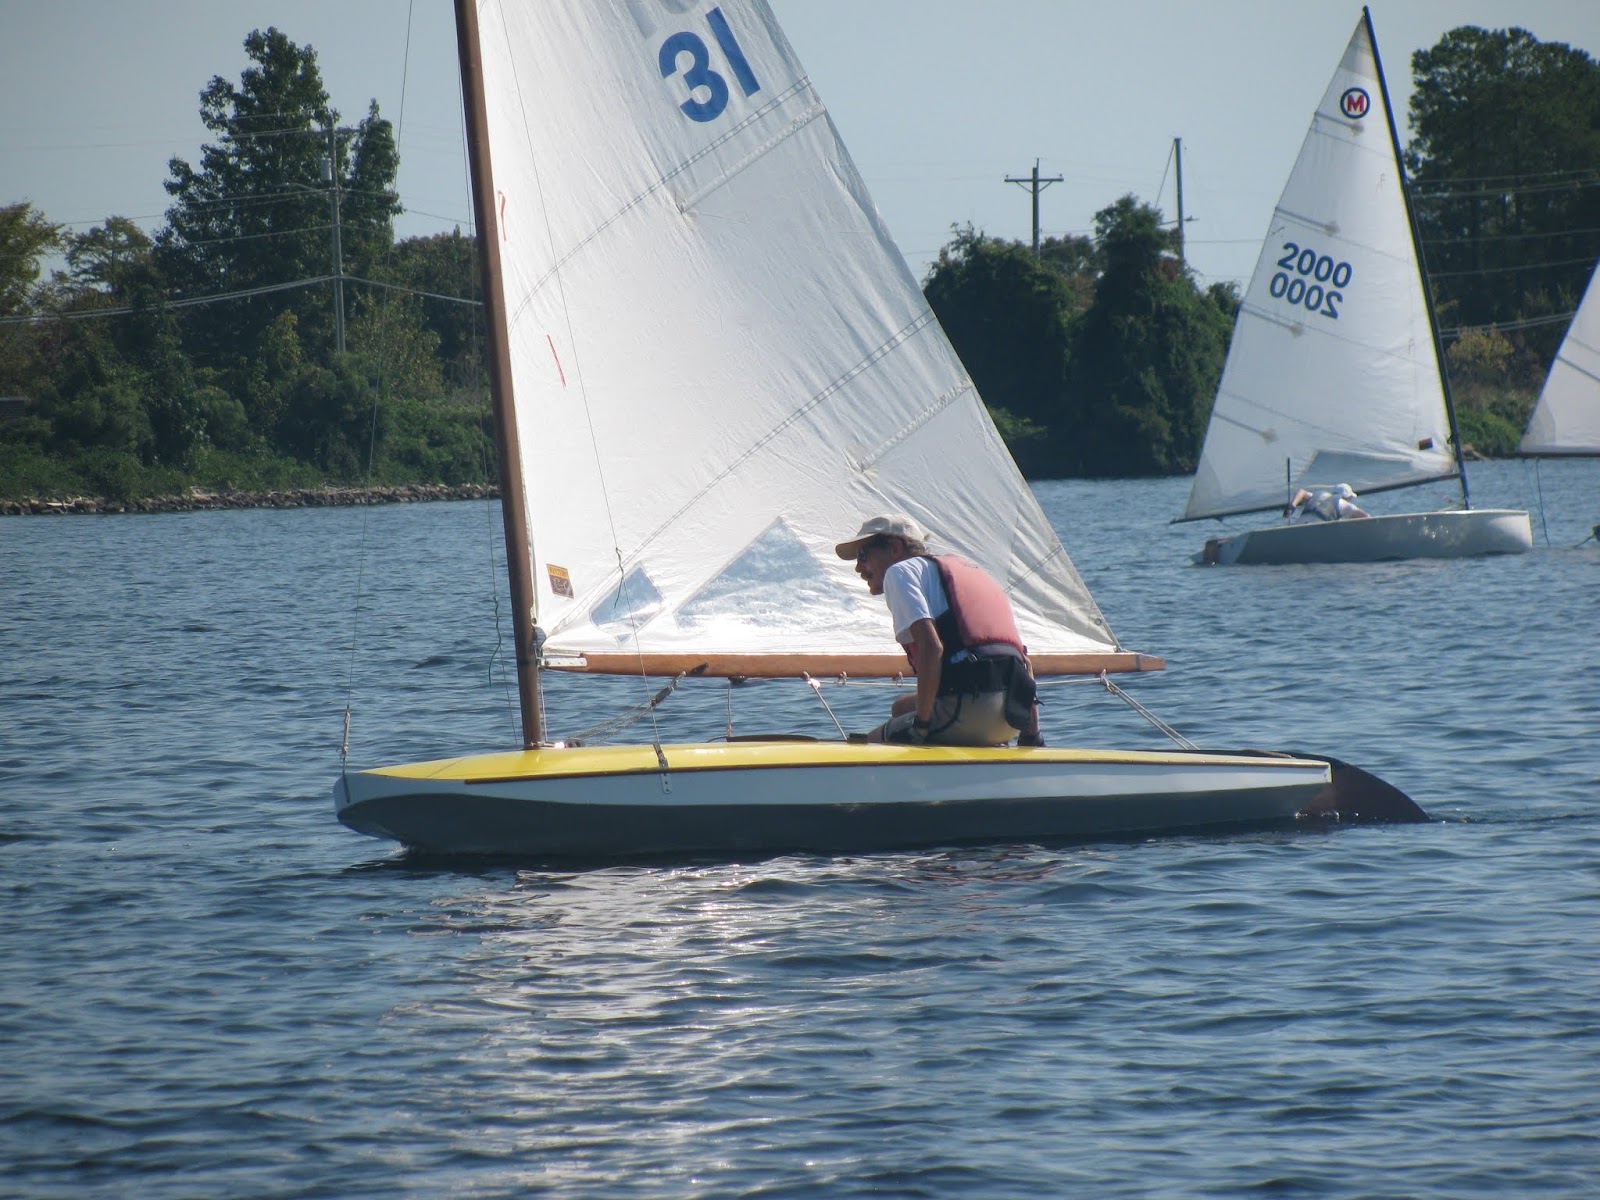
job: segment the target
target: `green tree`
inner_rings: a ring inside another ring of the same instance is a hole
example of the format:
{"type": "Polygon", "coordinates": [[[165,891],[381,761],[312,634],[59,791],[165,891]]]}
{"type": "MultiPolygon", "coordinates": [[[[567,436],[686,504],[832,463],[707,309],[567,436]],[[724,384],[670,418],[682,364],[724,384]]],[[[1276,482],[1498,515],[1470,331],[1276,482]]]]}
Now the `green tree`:
{"type": "Polygon", "coordinates": [[[44,258],[61,246],[62,228],[50,222],[29,204],[22,202],[0,207],[0,316],[20,315],[30,311],[44,258]]]}
{"type": "Polygon", "coordinates": [[[96,290],[113,299],[127,299],[140,283],[150,280],[153,268],[152,255],[153,242],[149,235],[130,219],[113,215],[103,223],[81,234],[69,235],[66,242],[66,259],[73,278],[81,287],[96,290]]]}
{"type": "MultiPolygon", "coordinates": [[[[392,188],[398,162],[391,128],[373,105],[353,135],[338,129],[339,114],[330,105],[311,46],[299,47],[276,28],[250,33],[243,45],[251,61],[237,87],[218,75],[201,92],[201,118],[218,140],[204,147],[198,169],[174,157],[166,187],[175,200],[158,240],[158,258],[179,295],[209,295],[279,286],[334,273],[332,242],[336,199],[347,274],[364,274],[392,243],[392,219],[400,207],[392,188]]],[[[323,354],[332,345],[332,283],[317,289],[315,304],[300,291],[286,290],[201,308],[187,324],[190,345],[209,364],[242,375],[281,313],[296,310],[301,335],[323,354]]]]}
{"type": "MultiPolygon", "coordinates": [[[[34,313],[37,307],[38,283],[44,258],[61,246],[62,230],[26,202],[0,207],[0,318],[21,317],[34,313]]],[[[45,331],[19,320],[0,324],[0,395],[31,395],[40,366],[39,352],[45,331]]]]}
{"type": "Polygon", "coordinates": [[[1232,317],[1209,295],[1199,291],[1173,255],[1174,231],[1164,227],[1161,212],[1128,194],[1096,215],[1096,240],[1104,265],[1093,303],[1075,327],[1070,388],[1083,417],[1057,447],[1063,467],[1075,473],[1118,476],[1181,473],[1193,469],[1226,352],[1232,317]]]}
{"type": "MultiPolygon", "coordinates": [[[[941,251],[924,284],[924,294],[994,416],[1011,452],[1026,473],[1049,471],[1048,445],[1073,418],[1065,408],[1071,324],[1079,299],[1073,280],[1019,243],[988,238],[969,226],[953,229],[954,240],[941,251]]],[[[1057,249],[1055,255],[1065,260],[1066,251],[1057,249]]]]}
{"type": "MultiPolygon", "coordinates": [[[[1508,325],[1573,309],[1600,253],[1600,65],[1585,52],[1562,43],[1541,43],[1526,29],[1493,30],[1464,26],[1450,31],[1435,47],[1412,55],[1414,86],[1408,113],[1414,135],[1406,154],[1427,267],[1444,325],[1462,326],[1508,325]]],[[[1547,362],[1563,331],[1559,325],[1531,333],[1547,362]]]]}
{"type": "Polygon", "coordinates": [[[443,366],[445,383],[454,388],[482,386],[483,374],[484,335],[475,240],[462,234],[459,227],[451,233],[401,239],[373,277],[419,292],[418,301],[423,327],[437,339],[437,354],[443,366]]]}

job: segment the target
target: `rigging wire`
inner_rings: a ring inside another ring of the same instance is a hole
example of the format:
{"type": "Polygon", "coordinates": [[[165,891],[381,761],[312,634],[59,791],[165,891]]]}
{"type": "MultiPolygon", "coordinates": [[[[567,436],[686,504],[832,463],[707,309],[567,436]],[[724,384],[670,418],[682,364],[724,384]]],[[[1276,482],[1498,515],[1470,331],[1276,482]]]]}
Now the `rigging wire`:
{"type": "Polygon", "coordinates": [[[848,735],[829,704],[822,694],[820,682],[807,673],[802,673],[803,680],[815,695],[838,731],[842,739],[848,740],[848,735]]]}
{"type": "MultiPolygon", "coordinates": [[[[644,702],[622,712],[565,740],[567,746],[580,746],[602,739],[631,726],[648,716],[653,716],[654,711],[677,690],[683,680],[696,674],[696,672],[680,672],[644,702]]],[[[659,737],[654,743],[659,758],[662,752],[659,737]]]]}
{"type": "Polygon", "coordinates": [[[1161,732],[1185,750],[1198,750],[1198,746],[1181,734],[1172,726],[1111,680],[1106,672],[1102,671],[1099,675],[1099,680],[1109,692],[1123,700],[1161,732]]]}
{"type": "MultiPolygon", "coordinates": [[[[357,553],[357,578],[352,614],[352,623],[340,759],[341,775],[348,769],[348,751],[352,724],[356,665],[360,636],[360,620],[372,507],[370,500],[379,426],[380,402],[389,387],[389,330],[394,308],[393,303],[378,303],[377,308],[378,352],[374,357],[378,377],[369,414],[369,434],[362,490],[365,494],[357,553]]],[[[412,26],[412,9],[408,8],[407,29],[401,92],[401,104],[396,136],[398,142],[404,125],[405,73],[409,67],[410,34],[412,26]]],[[[339,165],[336,148],[328,163],[335,196],[339,185],[339,165]]],[[[387,252],[391,263],[396,252],[392,237],[387,252]]]]}

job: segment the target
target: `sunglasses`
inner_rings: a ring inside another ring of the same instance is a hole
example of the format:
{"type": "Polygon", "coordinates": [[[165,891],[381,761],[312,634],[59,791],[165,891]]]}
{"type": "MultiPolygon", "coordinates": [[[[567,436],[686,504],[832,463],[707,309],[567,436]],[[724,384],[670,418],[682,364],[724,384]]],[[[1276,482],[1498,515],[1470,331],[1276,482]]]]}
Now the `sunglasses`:
{"type": "Polygon", "coordinates": [[[858,564],[869,554],[885,548],[889,543],[876,537],[863,543],[858,549],[855,558],[858,564]]]}

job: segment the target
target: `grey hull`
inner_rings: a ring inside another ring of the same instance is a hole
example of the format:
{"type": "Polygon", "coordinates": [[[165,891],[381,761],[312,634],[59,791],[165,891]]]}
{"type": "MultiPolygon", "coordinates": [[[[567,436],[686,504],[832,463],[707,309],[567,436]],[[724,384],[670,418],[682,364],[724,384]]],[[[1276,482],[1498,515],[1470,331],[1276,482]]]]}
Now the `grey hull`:
{"type": "Polygon", "coordinates": [[[1519,510],[1473,509],[1379,516],[1326,522],[1305,522],[1275,526],[1208,540],[1196,560],[1207,564],[1232,565],[1374,562],[1426,558],[1443,559],[1528,552],[1532,545],[1530,514],[1519,510]]]}

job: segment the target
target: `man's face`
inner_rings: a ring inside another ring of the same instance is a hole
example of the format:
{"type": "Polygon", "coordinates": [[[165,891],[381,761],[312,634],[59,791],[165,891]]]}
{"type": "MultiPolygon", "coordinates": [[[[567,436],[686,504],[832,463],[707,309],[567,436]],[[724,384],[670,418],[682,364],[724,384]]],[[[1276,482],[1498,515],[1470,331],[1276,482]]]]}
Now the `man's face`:
{"type": "Polygon", "coordinates": [[[883,591],[883,577],[886,570],[896,559],[892,552],[892,545],[885,539],[873,538],[863,544],[858,551],[855,570],[866,582],[872,595],[881,595],[883,591]]]}

